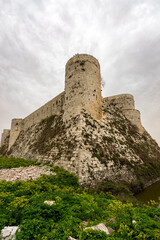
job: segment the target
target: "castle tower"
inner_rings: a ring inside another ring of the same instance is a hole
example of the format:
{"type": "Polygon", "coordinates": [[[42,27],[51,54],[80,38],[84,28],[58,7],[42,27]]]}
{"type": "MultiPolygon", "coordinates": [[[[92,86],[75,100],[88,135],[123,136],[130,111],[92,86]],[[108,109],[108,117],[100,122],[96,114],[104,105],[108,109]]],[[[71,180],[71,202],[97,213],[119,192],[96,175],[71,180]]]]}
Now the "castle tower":
{"type": "Polygon", "coordinates": [[[93,56],[85,54],[78,54],[74,56],[67,62],[65,72],[65,96],[64,115],[63,119],[68,120],[72,117],[80,113],[81,109],[83,108],[96,119],[98,120],[102,119],[102,104],[101,87],[101,83],[100,66],[98,60],[93,57],[93,56]]]}
{"type": "Polygon", "coordinates": [[[1,137],[1,145],[2,147],[5,143],[7,138],[9,138],[10,134],[10,129],[4,129],[1,137]]]}
{"type": "Polygon", "coordinates": [[[144,130],[141,121],[140,113],[136,108],[135,110],[135,106],[134,97],[130,94],[121,94],[113,96],[104,98],[104,105],[107,109],[108,106],[116,107],[120,109],[125,116],[133,125],[137,126],[139,133],[143,134],[144,130]]]}
{"type": "Polygon", "coordinates": [[[22,119],[12,119],[10,134],[9,145],[9,150],[11,147],[15,142],[18,137],[22,127],[22,119]]]}

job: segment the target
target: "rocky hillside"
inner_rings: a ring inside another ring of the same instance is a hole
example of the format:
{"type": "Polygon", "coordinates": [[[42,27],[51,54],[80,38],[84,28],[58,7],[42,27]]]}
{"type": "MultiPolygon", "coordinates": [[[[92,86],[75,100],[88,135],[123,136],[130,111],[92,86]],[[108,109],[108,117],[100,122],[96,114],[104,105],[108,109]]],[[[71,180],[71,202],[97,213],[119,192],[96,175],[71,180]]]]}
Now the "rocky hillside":
{"type": "Polygon", "coordinates": [[[136,126],[133,126],[125,117],[119,109],[114,107],[109,107],[104,110],[103,121],[97,121],[94,119],[84,110],[80,114],[73,118],[68,122],[64,123],[62,119],[62,115],[57,116],[55,115],[43,120],[38,124],[32,126],[25,132],[22,130],[17,140],[8,153],[5,149],[1,149],[3,155],[18,157],[22,157],[26,159],[32,159],[56,165],[63,167],[78,176],[81,184],[86,186],[97,186],[108,189],[116,182],[128,187],[134,193],[142,189],[148,184],[150,184],[160,177],[160,149],[157,144],[145,130],[142,136],[137,130],[136,126]]]}

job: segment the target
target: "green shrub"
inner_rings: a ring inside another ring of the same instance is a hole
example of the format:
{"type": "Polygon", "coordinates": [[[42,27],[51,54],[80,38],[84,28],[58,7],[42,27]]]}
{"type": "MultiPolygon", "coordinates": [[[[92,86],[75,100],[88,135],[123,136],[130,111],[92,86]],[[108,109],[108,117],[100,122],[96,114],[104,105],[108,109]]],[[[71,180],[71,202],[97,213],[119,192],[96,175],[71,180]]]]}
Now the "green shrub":
{"type": "MultiPolygon", "coordinates": [[[[153,204],[150,206],[135,207],[130,203],[124,204],[107,192],[97,193],[93,190],[80,188],[77,178],[63,169],[54,166],[53,170],[57,174],[49,176],[44,175],[35,180],[30,180],[25,182],[21,181],[13,182],[0,181],[0,231],[4,226],[19,225],[21,231],[17,233],[17,240],[54,240],[66,239],[70,236],[80,240],[89,239],[141,239],[159,239],[160,233],[160,224],[154,216],[160,217],[160,209],[156,208],[153,204]],[[84,228],[83,221],[88,221],[87,227],[95,225],[99,223],[106,223],[115,230],[112,234],[106,236],[105,232],[89,230],[83,231],[84,228]],[[47,205],[43,202],[46,200],[51,200],[56,203],[51,206],[47,205]],[[117,222],[113,223],[107,222],[109,218],[115,218],[117,222]],[[134,219],[136,221],[136,225],[132,224],[134,219]]],[[[104,187],[109,190],[109,185],[104,187]]]]}
{"type": "Polygon", "coordinates": [[[39,163],[34,162],[36,161],[29,160],[25,160],[21,158],[15,159],[17,158],[12,158],[0,157],[0,169],[7,168],[13,168],[22,167],[26,167],[32,165],[39,165],[39,163]]]}
{"type": "Polygon", "coordinates": [[[107,234],[105,232],[99,231],[95,231],[91,229],[88,229],[82,232],[81,233],[79,239],[82,240],[100,240],[104,239],[102,240],[108,239],[107,234]]]}

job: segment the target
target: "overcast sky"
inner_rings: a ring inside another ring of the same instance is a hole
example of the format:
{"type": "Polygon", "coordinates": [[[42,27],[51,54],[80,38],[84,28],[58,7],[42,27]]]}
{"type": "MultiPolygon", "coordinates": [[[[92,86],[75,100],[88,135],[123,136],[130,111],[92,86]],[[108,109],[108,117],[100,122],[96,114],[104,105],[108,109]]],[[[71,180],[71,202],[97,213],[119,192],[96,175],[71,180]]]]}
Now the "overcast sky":
{"type": "Polygon", "coordinates": [[[64,90],[64,78],[65,64],[75,53],[84,53],[91,54],[99,60],[101,67],[101,73],[105,85],[102,92],[104,97],[122,93],[129,93],[133,94],[135,98],[136,108],[141,111],[142,124],[151,135],[160,144],[160,47],[160,0],[0,0],[0,133],[5,128],[10,128],[11,118],[23,118],[51,99],[64,90]]]}

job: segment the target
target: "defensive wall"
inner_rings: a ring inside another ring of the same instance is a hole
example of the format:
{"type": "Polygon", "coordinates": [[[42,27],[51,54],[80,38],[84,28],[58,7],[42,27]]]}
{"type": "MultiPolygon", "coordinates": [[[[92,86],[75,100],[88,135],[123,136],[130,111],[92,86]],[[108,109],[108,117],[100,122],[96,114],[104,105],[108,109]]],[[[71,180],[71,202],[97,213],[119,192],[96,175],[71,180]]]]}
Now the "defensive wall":
{"type": "Polygon", "coordinates": [[[10,148],[14,143],[19,135],[19,134],[22,129],[22,119],[12,119],[11,126],[10,134],[9,143],[9,150],[10,148]]]}
{"type": "Polygon", "coordinates": [[[123,94],[107,97],[103,99],[101,93],[101,80],[100,67],[99,63],[97,59],[90,55],[84,54],[78,54],[74,56],[67,62],[65,70],[65,91],[61,93],[57,96],[35,111],[25,118],[23,119],[13,119],[11,125],[11,130],[4,130],[2,134],[1,143],[1,147],[4,143],[6,138],[10,135],[9,142],[9,150],[14,143],[19,135],[20,131],[22,130],[26,131],[29,127],[52,115],[58,115],[63,112],[63,120],[68,121],[74,116],[81,112],[82,107],[97,120],[101,120],[103,118],[102,113],[102,103],[106,108],[109,106],[113,106],[121,109],[126,118],[130,120],[132,124],[136,125],[140,133],[143,133],[143,128],[141,124],[140,115],[139,111],[135,109],[133,96],[129,94],[123,94]]]}
{"type": "Polygon", "coordinates": [[[65,95],[65,92],[62,92],[57,96],[38,109],[22,120],[22,129],[25,130],[30,127],[30,126],[39,122],[43,119],[44,119],[51,116],[52,115],[58,115],[63,111],[65,95]]]}
{"type": "Polygon", "coordinates": [[[142,125],[141,122],[140,112],[139,111],[135,109],[135,104],[133,95],[129,94],[121,94],[117,95],[104,98],[104,105],[106,108],[110,106],[119,108],[128,120],[130,120],[133,125],[137,126],[139,132],[142,134],[144,130],[142,125]]]}
{"type": "Polygon", "coordinates": [[[1,145],[2,147],[5,143],[5,139],[10,136],[10,129],[4,129],[1,137],[1,145]]]}
{"type": "Polygon", "coordinates": [[[62,93],[57,96],[38,109],[25,118],[23,119],[13,119],[11,125],[10,137],[9,142],[9,150],[14,143],[19,135],[20,131],[23,130],[25,131],[26,130],[31,126],[41,121],[41,120],[46,118],[52,115],[59,115],[63,110],[65,94],[63,91],[62,93]]]}

